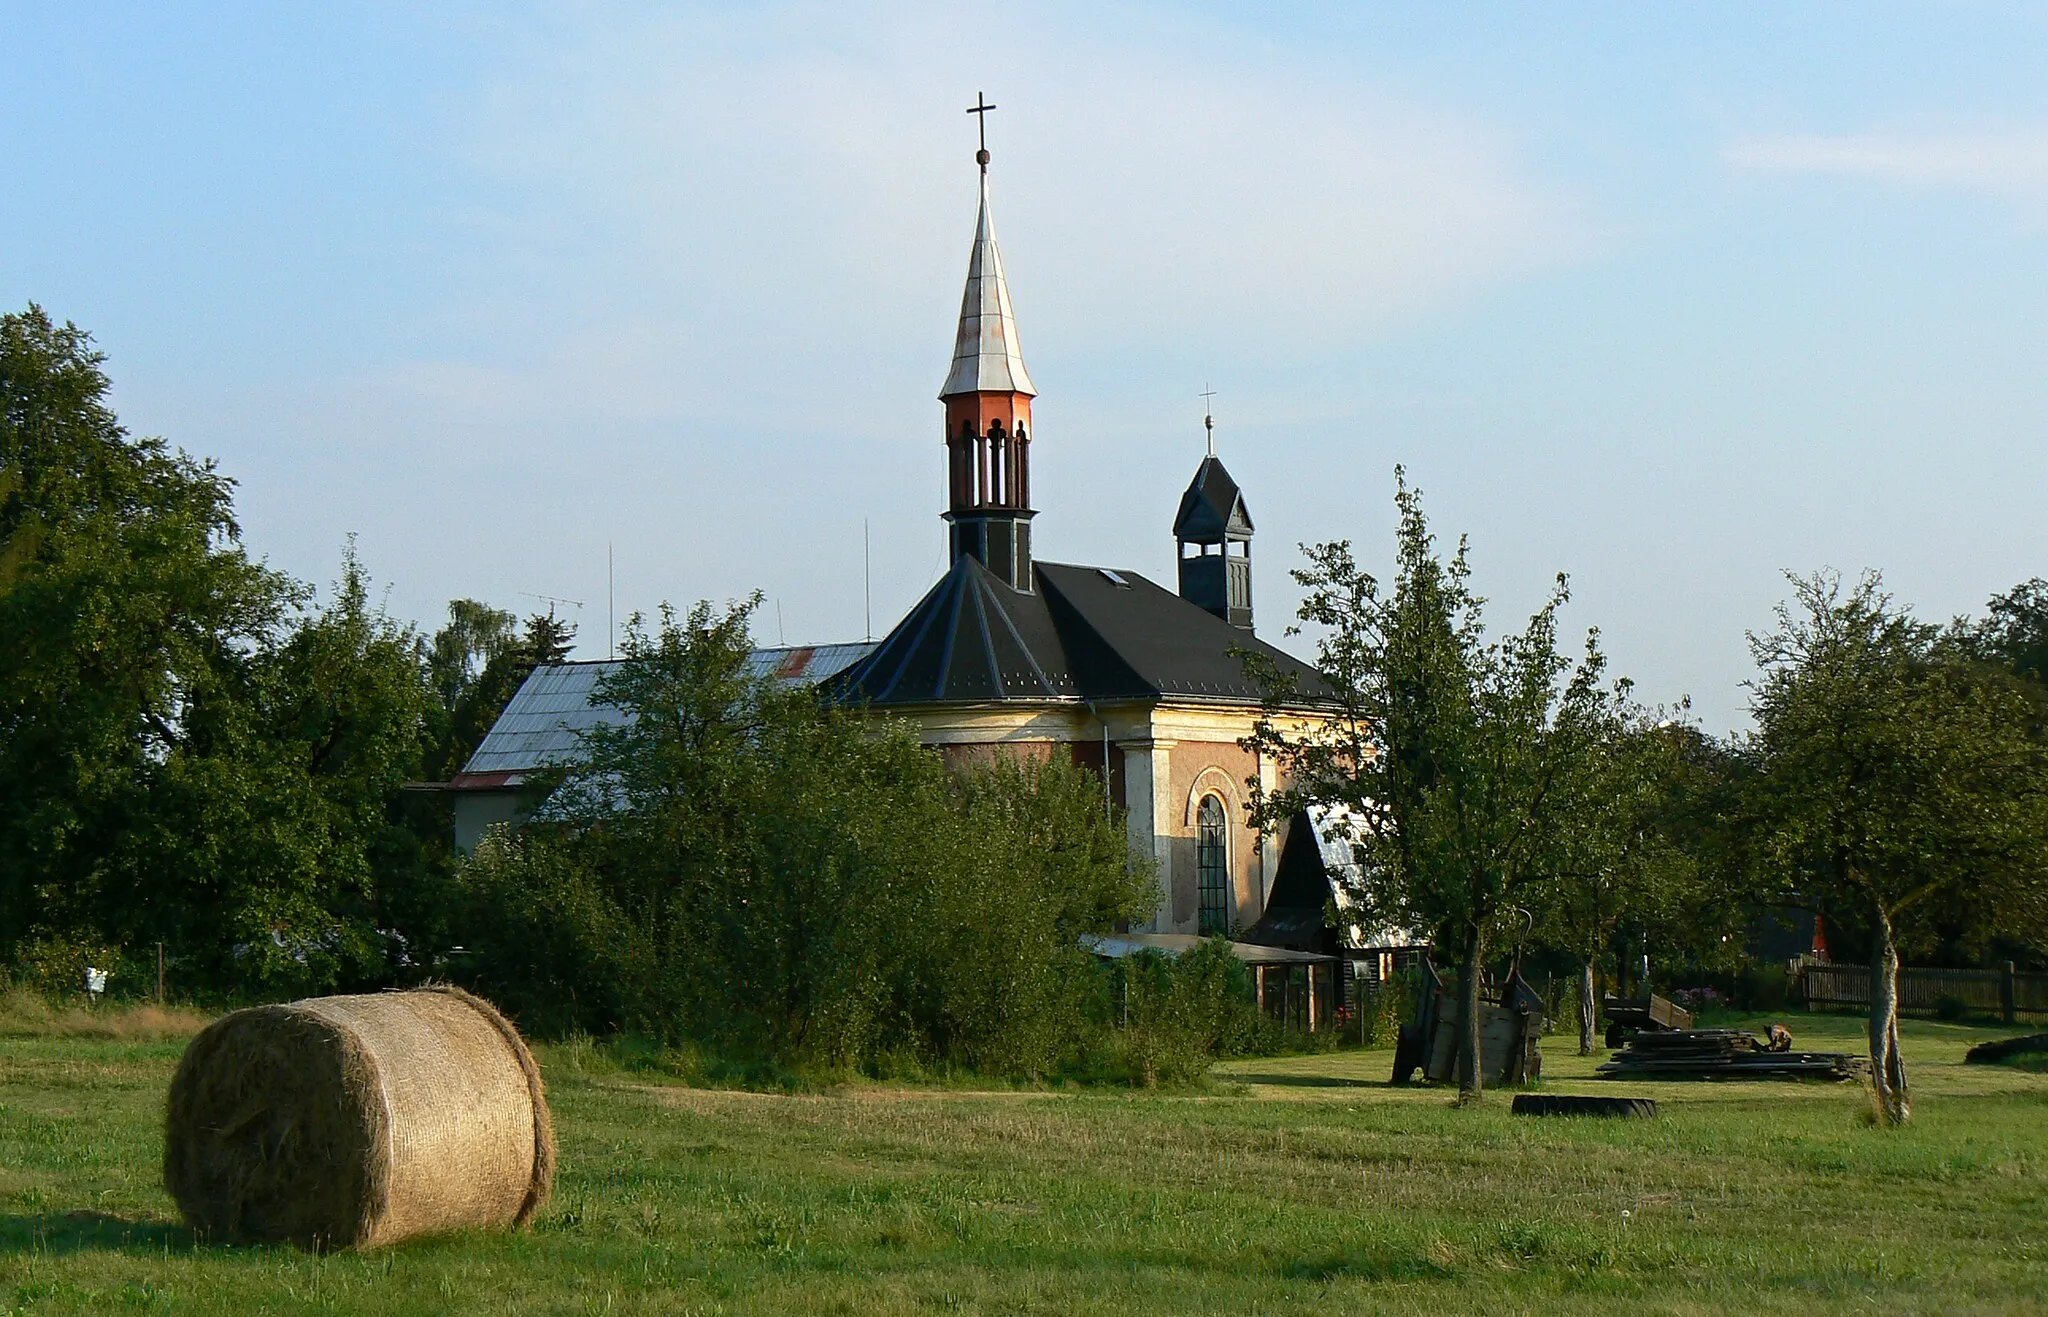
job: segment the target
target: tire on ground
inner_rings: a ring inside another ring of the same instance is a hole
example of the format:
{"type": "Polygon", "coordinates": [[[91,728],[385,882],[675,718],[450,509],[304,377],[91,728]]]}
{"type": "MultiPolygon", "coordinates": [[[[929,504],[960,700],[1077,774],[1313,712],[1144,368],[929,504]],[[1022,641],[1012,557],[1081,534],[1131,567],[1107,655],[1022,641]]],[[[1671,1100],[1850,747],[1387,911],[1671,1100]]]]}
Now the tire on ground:
{"type": "Polygon", "coordinates": [[[1657,1115],[1658,1107],[1654,1099],[1639,1098],[1552,1094],[1519,1094],[1513,1100],[1511,1111],[1517,1115],[1558,1116],[1587,1116],[1617,1118],[1650,1118],[1657,1115]]]}

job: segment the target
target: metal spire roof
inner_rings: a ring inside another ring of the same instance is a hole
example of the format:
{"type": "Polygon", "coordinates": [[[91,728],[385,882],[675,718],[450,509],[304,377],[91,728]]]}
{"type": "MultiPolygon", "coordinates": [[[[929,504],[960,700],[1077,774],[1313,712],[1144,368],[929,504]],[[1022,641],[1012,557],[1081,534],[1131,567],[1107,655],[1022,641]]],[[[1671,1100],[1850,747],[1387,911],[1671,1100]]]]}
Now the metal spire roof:
{"type": "Polygon", "coordinates": [[[1022,359],[1012,307],[992,221],[986,165],[982,168],[980,207],[951,368],[939,396],[943,398],[980,392],[1036,394],[1022,359]]]}

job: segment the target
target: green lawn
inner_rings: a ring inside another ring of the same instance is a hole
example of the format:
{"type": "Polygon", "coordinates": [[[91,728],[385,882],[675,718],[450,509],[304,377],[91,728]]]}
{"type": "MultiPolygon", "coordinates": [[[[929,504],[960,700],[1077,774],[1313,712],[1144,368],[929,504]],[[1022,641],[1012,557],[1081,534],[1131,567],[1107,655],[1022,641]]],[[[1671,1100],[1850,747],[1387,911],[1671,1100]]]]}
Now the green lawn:
{"type": "MultiPolygon", "coordinates": [[[[1968,1043],[2005,1031],[1908,1022],[1919,1122],[1901,1133],[1869,1128],[1858,1088],[1791,1084],[1618,1084],[1595,1080],[1564,1038],[1549,1039],[1547,1090],[1652,1094],[1665,1108],[1653,1123],[1510,1118],[1504,1093],[1476,1112],[1450,1109],[1442,1090],[1386,1088],[1387,1052],[1230,1063],[1211,1093],[1161,1096],[861,1088],[826,1097],[680,1089],[631,1075],[578,1077],[556,1056],[549,1065],[564,1162],[554,1203],[529,1234],[459,1236],[357,1257],[198,1246],[179,1226],[158,1181],[160,1103],[181,1043],[0,1037],[0,1312],[674,1313],[835,1312],[1623,1312],[2034,1311],[2048,1309],[2048,1073],[1958,1064],[1968,1043]]],[[[1799,1046],[1856,1048],[1861,1022],[1845,1016],[1792,1019],[1799,1046]]]]}

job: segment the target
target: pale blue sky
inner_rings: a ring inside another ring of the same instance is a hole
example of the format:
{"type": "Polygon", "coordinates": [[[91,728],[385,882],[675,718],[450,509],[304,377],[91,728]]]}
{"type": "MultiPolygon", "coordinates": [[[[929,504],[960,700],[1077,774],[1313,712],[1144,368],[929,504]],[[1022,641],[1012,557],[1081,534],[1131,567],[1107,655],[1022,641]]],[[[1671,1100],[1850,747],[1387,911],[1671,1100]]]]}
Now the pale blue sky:
{"type": "Polygon", "coordinates": [[[1443,532],[1468,531],[1497,626],[1512,623],[1560,569],[1573,576],[1572,627],[1599,624],[1616,663],[1653,700],[1689,694],[1712,730],[1743,721],[1744,629],[1767,625],[1786,569],[1882,567],[1900,597],[1941,618],[2048,568],[2048,5],[1126,6],[917,5],[405,7],[35,5],[0,1],[0,307],[35,301],[97,334],[129,426],[216,457],[237,480],[247,541],[283,569],[325,583],[351,531],[396,613],[431,624],[453,594],[531,609],[530,592],[582,599],[583,653],[603,652],[606,543],[617,544],[619,611],[764,589],[791,643],[862,634],[861,523],[871,521],[875,625],[886,628],[941,570],[939,404],[974,212],[972,97],[989,93],[997,213],[1025,351],[1040,394],[1034,475],[1041,555],[1171,576],[1170,517],[1201,451],[1201,387],[1214,382],[1221,449],[1256,515],[1260,631],[1278,638],[1300,541],[1350,536],[1373,565],[1389,558],[1391,466],[1406,462],[1443,532]]]}

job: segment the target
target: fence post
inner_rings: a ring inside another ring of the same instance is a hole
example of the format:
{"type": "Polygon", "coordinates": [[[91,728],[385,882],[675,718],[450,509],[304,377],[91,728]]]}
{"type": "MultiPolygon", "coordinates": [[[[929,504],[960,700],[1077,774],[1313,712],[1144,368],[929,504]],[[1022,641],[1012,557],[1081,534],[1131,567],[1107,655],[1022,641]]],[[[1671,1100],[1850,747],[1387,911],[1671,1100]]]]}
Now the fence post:
{"type": "Polygon", "coordinates": [[[2015,965],[2013,961],[2009,960],[2003,964],[2003,973],[2000,985],[2001,1011],[2003,1021],[2008,1024],[2017,1023],[2015,965]]]}

